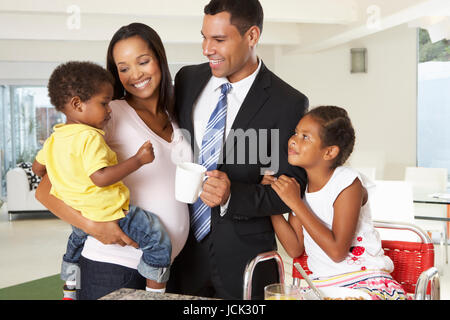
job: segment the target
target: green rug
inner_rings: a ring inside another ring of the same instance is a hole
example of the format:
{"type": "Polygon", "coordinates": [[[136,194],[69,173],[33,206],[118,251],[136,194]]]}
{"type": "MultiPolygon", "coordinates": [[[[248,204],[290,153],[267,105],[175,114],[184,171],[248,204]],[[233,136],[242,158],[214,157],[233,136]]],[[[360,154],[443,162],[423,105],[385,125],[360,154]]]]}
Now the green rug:
{"type": "Polygon", "coordinates": [[[62,288],[64,283],[60,278],[59,274],[47,277],[16,285],[0,289],[0,300],[61,300],[63,296],[62,292],[62,288]]]}

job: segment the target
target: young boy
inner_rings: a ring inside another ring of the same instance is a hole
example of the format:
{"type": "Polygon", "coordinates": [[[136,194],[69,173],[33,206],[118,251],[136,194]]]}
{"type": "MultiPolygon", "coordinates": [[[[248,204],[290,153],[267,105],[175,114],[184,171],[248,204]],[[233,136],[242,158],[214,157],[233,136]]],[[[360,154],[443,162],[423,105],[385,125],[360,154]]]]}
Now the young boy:
{"type": "MultiPolygon", "coordinates": [[[[85,217],[94,221],[111,221],[116,220],[123,231],[143,248],[142,258],[137,268],[138,272],[147,279],[147,290],[163,292],[168,279],[171,254],[171,244],[169,236],[156,215],[129,204],[129,190],[120,180],[146,164],[151,163],[155,158],[150,141],[143,144],[134,156],[118,164],[116,155],[105,142],[102,129],[109,119],[111,110],[108,104],[112,100],[114,80],[110,73],[98,65],[88,62],[69,62],[56,67],[49,80],[48,89],[51,102],[57,109],[66,115],[66,124],[56,124],[53,134],[45,141],[43,149],[39,151],[33,164],[33,171],[40,176],[47,174],[52,184],[50,193],[81,213],[85,217]]],[[[73,231],[69,238],[67,249],[62,262],[61,278],[67,282],[64,288],[64,299],[75,299],[76,273],[80,256],[87,234],[72,225],[73,231]]]]}

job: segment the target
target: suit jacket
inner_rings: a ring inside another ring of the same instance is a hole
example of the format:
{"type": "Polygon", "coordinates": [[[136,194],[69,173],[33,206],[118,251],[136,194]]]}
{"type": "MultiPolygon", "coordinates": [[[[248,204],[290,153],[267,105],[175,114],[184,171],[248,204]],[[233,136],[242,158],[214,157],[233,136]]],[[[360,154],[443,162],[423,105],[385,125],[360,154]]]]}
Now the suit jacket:
{"type": "MultiPolygon", "coordinates": [[[[276,176],[283,174],[294,177],[299,181],[303,194],[306,183],[306,174],[303,169],[289,165],[287,159],[288,140],[293,133],[298,122],[308,108],[308,101],[307,97],[280,79],[262,64],[261,68],[238,113],[222,150],[222,160],[217,169],[226,173],[231,182],[231,197],[225,216],[220,216],[220,206],[212,208],[209,254],[210,261],[196,261],[193,255],[185,258],[190,259],[189,263],[183,263],[183,272],[192,278],[193,284],[197,275],[210,265],[214,268],[213,284],[222,288],[232,297],[238,299],[242,298],[243,275],[246,264],[258,254],[276,249],[276,243],[270,215],[285,213],[290,211],[269,185],[261,185],[263,168],[271,167],[272,171],[277,171],[276,176]],[[197,265],[190,271],[184,267],[197,265]]],[[[208,64],[183,67],[175,77],[176,110],[180,127],[189,132],[193,150],[196,150],[192,117],[192,109],[195,102],[212,75],[208,64]]],[[[270,278],[267,274],[260,277],[254,272],[254,281],[258,282],[258,278],[270,278]]],[[[273,273],[276,277],[276,269],[272,267],[273,273]]],[[[189,240],[185,247],[190,246],[189,240]]]]}

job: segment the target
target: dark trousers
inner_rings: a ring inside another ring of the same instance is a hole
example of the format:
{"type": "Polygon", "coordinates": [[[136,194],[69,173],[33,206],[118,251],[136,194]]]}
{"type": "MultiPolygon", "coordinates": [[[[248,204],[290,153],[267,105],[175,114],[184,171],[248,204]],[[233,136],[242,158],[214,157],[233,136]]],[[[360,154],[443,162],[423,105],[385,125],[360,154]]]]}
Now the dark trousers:
{"type": "Polygon", "coordinates": [[[171,268],[171,276],[167,284],[166,291],[170,293],[184,294],[189,295],[227,299],[231,299],[236,298],[229,295],[218,283],[215,268],[211,265],[209,249],[211,245],[210,240],[210,235],[207,235],[199,244],[190,231],[186,245],[175,260],[171,268]],[[216,281],[213,281],[214,276],[216,281]]]}
{"type": "Polygon", "coordinates": [[[145,290],[146,284],[146,279],[139,274],[137,270],[114,264],[93,261],[81,256],[79,261],[80,273],[80,281],[79,288],[77,291],[77,300],[96,300],[118,289],[123,288],[138,289],[145,290]]]}
{"type": "MultiPolygon", "coordinates": [[[[242,300],[243,287],[239,287],[239,292],[232,292],[226,289],[226,285],[223,281],[232,281],[236,283],[243,283],[244,269],[238,279],[229,279],[225,280],[223,275],[221,276],[211,257],[214,253],[211,252],[211,234],[207,235],[199,244],[190,231],[185,247],[175,259],[171,268],[171,275],[167,284],[166,292],[173,293],[216,298],[231,300],[242,300]]],[[[278,282],[278,273],[276,263],[272,260],[257,264],[253,275],[252,288],[252,299],[257,300],[264,300],[264,286],[269,284],[278,282]]]]}

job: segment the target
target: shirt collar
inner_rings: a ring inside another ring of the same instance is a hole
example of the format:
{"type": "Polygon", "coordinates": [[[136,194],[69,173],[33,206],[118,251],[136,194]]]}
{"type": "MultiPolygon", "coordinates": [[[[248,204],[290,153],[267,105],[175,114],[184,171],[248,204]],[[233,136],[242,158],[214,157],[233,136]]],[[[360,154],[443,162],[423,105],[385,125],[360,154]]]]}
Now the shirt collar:
{"type": "MultiPolygon", "coordinates": [[[[258,56],[258,66],[256,70],[251,74],[245,78],[237,82],[231,84],[233,88],[237,88],[241,87],[246,86],[246,85],[251,86],[251,85],[255,79],[258,73],[261,68],[262,62],[262,61],[258,56]]],[[[212,76],[212,86],[214,91],[218,90],[223,84],[228,83],[229,83],[228,79],[225,77],[218,77],[212,76]]]]}
{"type": "Polygon", "coordinates": [[[59,123],[61,124],[56,124],[53,128],[53,129],[56,133],[56,131],[61,135],[70,135],[78,133],[87,130],[93,130],[98,132],[103,135],[106,133],[102,130],[88,125],[82,124],[69,124],[59,123]]]}

